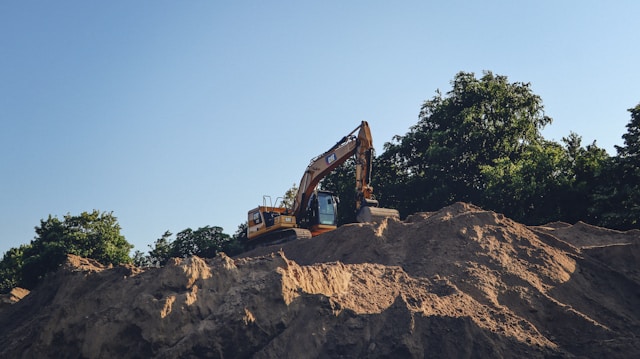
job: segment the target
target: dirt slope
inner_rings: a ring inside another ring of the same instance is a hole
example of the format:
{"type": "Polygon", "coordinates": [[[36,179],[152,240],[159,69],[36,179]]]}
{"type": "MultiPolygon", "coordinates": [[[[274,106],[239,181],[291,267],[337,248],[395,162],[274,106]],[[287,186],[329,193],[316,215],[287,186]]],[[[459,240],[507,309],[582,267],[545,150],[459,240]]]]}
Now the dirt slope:
{"type": "Polygon", "coordinates": [[[0,357],[109,358],[113,357],[318,358],[411,357],[415,358],[558,357],[623,358],[640,357],[640,276],[638,272],[640,236],[638,231],[618,232],[581,224],[572,225],[559,223],[530,228],[497,214],[460,202],[434,213],[413,215],[405,221],[390,220],[378,225],[352,224],[315,238],[255,250],[236,259],[221,255],[209,261],[198,258],[176,259],[163,268],[142,270],[132,267],[107,268],[79,257],[70,257],[66,266],[17,303],[0,310],[0,357]]]}

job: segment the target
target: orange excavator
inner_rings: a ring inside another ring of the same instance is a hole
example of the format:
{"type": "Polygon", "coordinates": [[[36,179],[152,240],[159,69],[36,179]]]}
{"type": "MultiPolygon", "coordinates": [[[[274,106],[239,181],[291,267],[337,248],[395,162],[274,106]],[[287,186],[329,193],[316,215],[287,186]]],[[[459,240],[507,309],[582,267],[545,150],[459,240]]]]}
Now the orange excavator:
{"type": "Polygon", "coordinates": [[[399,218],[398,210],[378,207],[378,203],[373,197],[373,189],[370,184],[373,154],[372,138],[369,126],[366,121],[362,121],[360,125],[327,151],[311,160],[301,179],[293,205],[289,208],[285,206],[275,206],[264,204],[248,212],[247,234],[248,244],[252,247],[259,244],[268,245],[296,239],[309,238],[337,228],[337,213],[338,199],[334,193],[317,189],[319,182],[332,171],[351,157],[355,155],[356,169],[355,173],[356,203],[356,218],[358,222],[378,222],[387,217],[394,217],[399,218]]]}

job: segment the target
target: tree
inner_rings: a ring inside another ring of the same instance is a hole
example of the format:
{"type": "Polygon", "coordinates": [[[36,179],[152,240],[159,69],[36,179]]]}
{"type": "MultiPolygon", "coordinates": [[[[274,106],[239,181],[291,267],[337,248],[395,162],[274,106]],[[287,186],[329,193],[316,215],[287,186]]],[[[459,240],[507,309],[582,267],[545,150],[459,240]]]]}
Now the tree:
{"type": "Polygon", "coordinates": [[[569,187],[561,196],[557,196],[557,201],[562,205],[562,213],[559,219],[570,223],[574,223],[580,220],[596,224],[597,220],[592,214],[590,210],[593,193],[599,185],[599,177],[610,158],[605,150],[597,146],[595,141],[585,147],[581,146],[581,137],[572,132],[568,137],[561,139],[566,147],[566,160],[567,164],[560,169],[565,173],[569,182],[569,187]]]}
{"type": "Polygon", "coordinates": [[[298,188],[296,184],[294,183],[291,188],[287,190],[282,198],[281,206],[287,208],[291,209],[293,207],[298,192],[298,188]]]}
{"type": "Polygon", "coordinates": [[[140,251],[135,252],[133,261],[136,266],[141,267],[159,267],[165,265],[168,260],[172,257],[172,245],[170,237],[173,235],[168,229],[162,236],[155,241],[153,245],[147,245],[150,249],[147,255],[146,255],[140,251]]]}
{"type": "Polygon", "coordinates": [[[626,229],[637,228],[640,224],[640,103],[633,108],[627,110],[631,113],[631,119],[627,126],[627,132],[622,136],[624,140],[624,146],[616,148],[618,152],[618,166],[620,166],[622,191],[627,195],[622,198],[620,210],[620,227],[626,229]]]}
{"type": "Polygon", "coordinates": [[[145,255],[144,252],[140,251],[141,250],[136,250],[132,259],[133,264],[136,266],[141,268],[154,266],[153,265],[150,261],[148,255],[145,255]]]}
{"type": "Polygon", "coordinates": [[[381,167],[378,175],[386,181],[380,183],[379,199],[387,205],[396,206],[403,214],[436,209],[455,201],[466,201],[482,205],[485,187],[482,170],[483,166],[492,166],[496,160],[517,161],[525,154],[529,146],[538,145],[542,139],[540,130],[552,120],[544,114],[541,98],[531,92],[530,84],[508,82],[507,77],[494,75],[486,71],[481,79],[476,79],[473,73],[459,72],[452,82],[452,89],[444,96],[439,92],[430,100],[424,102],[419,115],[419,120],[405,136],[396,136],[392,142],[385,144],[385,150],[380,159],[381,167]],[[385,198],[393,193],[394,197],[385,198]],[[401,186],[406,189],[398,191],[401,186]]]}
{"type": "Polygon", "coordinates": [[[153,265],[160,266],[165,264],[171,256],[173,251],[171,242],[170,237],[173,236],[171,232],[167,230],[160,238],[158,238],[154,244],[154,247],[149,251],[150,260],[153,265]]]}
{"type": "Polygon", "coordinates": [[[62,220],[50,215],[46,220],[41,220],[40,226],[35,228],[37,236],[30,244],[10,251],[5,254],[0,267],[6,269],[1,273],[3,282],[7,285],[17,285],[31,290],[46,274],[55,271],[66,259],[66,254],[73,254],[88,258],[94,259],[104,264],[111,264],[130,263],[129,251],[133,248],[120,233],[120,227],[114,214],[95,210],[91,212],[84,212],[77,216],[65,215],[62,220]],[[7,267],[14,268],[8,271],[7,267]]]}
{"type": "Polygon", "coordinates": [[[224,244],[230,240],[229,235],[223,233],[221,227],[213,226],[205,226],[194,231],[189,228],[177,233],[175,241],[171,244],[171,257],[189,257],[194,255],[205,258],[213,258],[218,252],[222,251],[224,244]]]}
{"type": "Polygon", "coordinates": [[[640,164],[640,103],[634,107],[628,110],[631,114],[631,121],[626,125],[627,133],[622,136],[624,142],[624,146],[615,146],[618,153],[618,156],[625,160],[625,164],[635,171],[637,171],[640,164]]]}
{"type": "Polygon", "coordinates": [[[594,190],[592,212],[594,216],[598,218],[598,224],[606,227],[623,230],[638,228],[640,223],[640,103],[627,111],[631,112],[631,119],[626,127],[628,132],[623,135],[624,145],[615,147],[618,155],[608,162],[601,174],[599,182],[600,186],[594,190]]]}
{"type": "Polygon", "coordinates": [[[12,248],[5,253],[0,263],[0,293],[8,293],[11,289],[20,285],[22,281],[22,269],[24,262],[24,252],[30,249],[30,245],[22,245],[17,248],[12,248]]]}
{"type": "Polygon", "coordinates": [[[244,252],[247,244],[247,229],[248,225],[247,222],[243,222],[243,223],[239,225],[236,231],[229,241],[225,243],[223,247],[223,251],[226,255],[233,256],[244,252]]]}
{"type": "Polygon", "coordinates": [[[175,240],[171,239],[172,233],[167,231],[151,245],[147,246],[151,249],[146,256],[140,252],[136,252],[134,263],[138,266],[142,267],[149,266],[159,267],[165,265],[169,259],[175,257],[184,258],[192,256],[198,256],[204,258],[210,258],[215,257],[218,253],[223,252],[230,256],[238,254],[244,251],[244,246],[246,242],[246,223],[242,223],[238,228],[233,237],[223,233],[223,228],[215,226],[209,226],[201,227],[194,231],[190,227],[176,234],[175,240]]]}
{"type": "Polygon", "coordinates": [[[545,142],[529,146],[517,160],[513,161],[505,157],[494,161],[493,165],[482,166],[482,173],[486,182],[484,203],[486,207],[503,213],[511,218],[526,224],[538,224],[560,219],[562,215],[565,196],[568,192],[571,181],[569,172],[563,169],[566,165],[566,156],[562,146],[554,142],[545,142]]]}

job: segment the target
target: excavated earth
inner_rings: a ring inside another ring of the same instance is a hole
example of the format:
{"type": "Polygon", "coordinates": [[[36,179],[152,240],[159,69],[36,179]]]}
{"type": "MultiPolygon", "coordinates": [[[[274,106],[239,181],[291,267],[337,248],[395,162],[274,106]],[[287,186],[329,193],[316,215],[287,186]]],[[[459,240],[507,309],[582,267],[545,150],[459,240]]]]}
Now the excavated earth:
{"type": "Polygon", "coordinates": [[[379,224],[350,224],[319,237],[260,248],[234,259],[223,254],[209,261],[200,258],[174,259],[163,268],[105,267],[91,260],[70,256],[64,267],[28,294],[18,289],[4,297],[0,309],[0,358],[12,358],[408,358],[639,358],[640,350],[640,231],[621,232],[580,224],[555,223],[534,227],[519,224],[501,215],[468,204],[458,203],[436,212],[415,214],[403,221],[387,220],[379,224]]]}

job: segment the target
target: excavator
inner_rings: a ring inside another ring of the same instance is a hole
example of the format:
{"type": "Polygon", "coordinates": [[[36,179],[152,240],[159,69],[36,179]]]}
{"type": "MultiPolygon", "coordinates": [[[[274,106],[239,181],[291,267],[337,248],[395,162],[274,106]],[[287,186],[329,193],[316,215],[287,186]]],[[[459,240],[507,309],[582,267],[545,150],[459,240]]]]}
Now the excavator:
{"type": "Polygon", "coordinates": [[[334,193],[316,188],[322,179],[351,157],[355,155],[356,169],[355,173],[356,181],[356,221],[363,223],[380,222],[383,218],[392,217],[399,218],[398,210],[378,207],[378,203],[373,197],[373,189],[370,184],[373,154],[373,148],[371,132],[367,121],[362,121],[360,125],[339,141],[327,151],[311,160],[300,181],[292,207],[268,205],[263,198],[263,205],[248,211],[247,234],[248,244],[251,248],[260,245],[269,245],[297,239],[310,238],[337,228],[337,208],[339,200],[334,193]]]}

